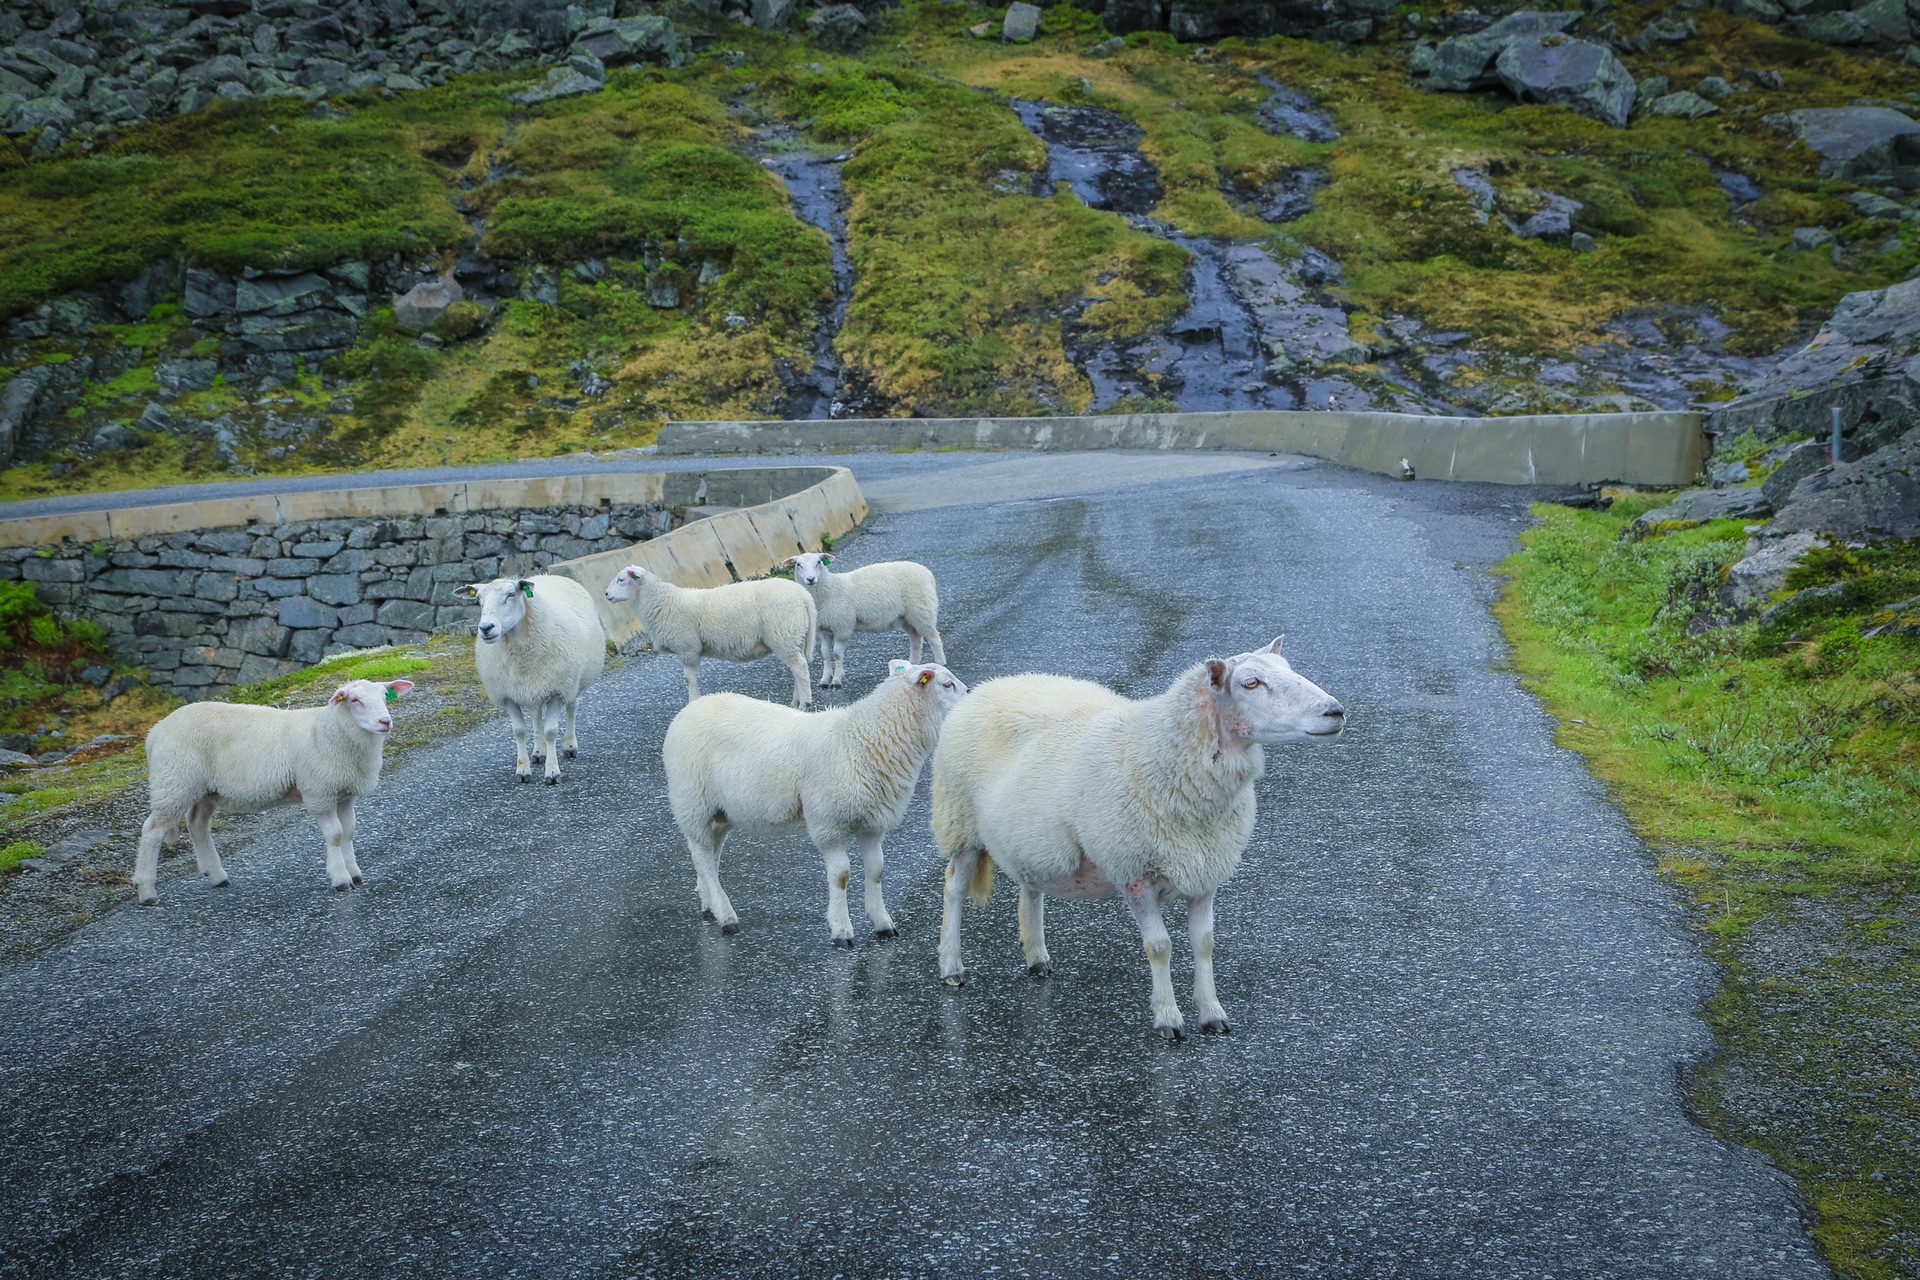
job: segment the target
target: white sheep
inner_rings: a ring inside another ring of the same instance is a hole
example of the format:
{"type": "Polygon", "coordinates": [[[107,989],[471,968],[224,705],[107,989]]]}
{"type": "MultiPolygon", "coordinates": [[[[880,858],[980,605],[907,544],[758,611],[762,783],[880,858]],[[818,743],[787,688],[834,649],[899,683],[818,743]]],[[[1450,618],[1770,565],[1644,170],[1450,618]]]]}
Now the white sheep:
{"type": "Polygon", "coordinates": [[[824,634],[822,688],[841,687],[845,682],[844,659],[846,647],[854,633],[906,630],[910,641],[910,661],[920,662],[923,638],[930,647],[932,662],[945,664],[944,647],[937,628],[939,602],[934,574],[922,564],[909,561],[882,562],[839,574],[829,569],[836,557],[822,552],[790,556],[782,565],[792,567],[795,582],[809,591],[816,605],[818,630],[824,634]]]}
{"type": "Polygon", "coordinates": [[[574,580],[548,574],[525,578],[505,578],[458,587],[456,596],[479,601],[481,611],[475,642],[476,670],[491,702],[508,712],[516,746],[516,776],[521,783],[531,781],[528,739],[530,731],[544,763],[544,781],[551,786],[560,782],[558,739],[562,714],[566,720],[564,751],[568,759],[577,758],[577,704],[583,690],[604,672],[606,638],[590,593],[574,580]]]}
{"type": "Polygon", "coordinates": [[[1140,930],[1152,973],[1154,1026],[1168,1039],[1181,1039],[1183,1023],[1169,973],[1170,942],[1160,909],[1164,897],[1185,897],[1195,961],[1194,999],[1206,1034],[1228,1032],[1213,979],[1213,910],[1216,891],[1234,872],[1255,824],[1254,782],[1264,773],[1264,745],[1333,738],[1344,726],[1344,708],[1279,657],[1280,638],[1265,649],[1190,667],[1157,697],[1134,702],[1089,682],[1048,675],[1025,675],[987,681],[949,720],[934,758],[932,820],[938,848],[948,860],[940,951],[941,977],[952,986],[966,981],[959,945],[962,894],[986,902],[996,866],[1020,884],[1019,931],[1029,972],[1040,978],[1051,972],[1043,925],[1044,897],[1123,897],[1140,930]]]}
{"type": "Polygon", "coordinates": [[[883,837],[900,823],[945,714],[966,695],[966,686],[945,667],[894,661],[889,675],[870,695],[849,706],[808,714],[731,693],[696,699],[674,717],[662,747],[671,808],[692,856],[702,913],[731,934],[739,920],[718,878],[719,856],[731,830],[763,834],[803,825],[825,860],[829,899],[827,915],[834,946],[854,946],[847,900],[851,846],[860,850],[865,876],[865,911],[878,939],[892,938],[897,931],[883,899],[883,837]]]}
{"type": "Polygon", "coordinates": [[[143,828],[132,880],[141,905],[156,905],[157,865],[162,841],[180,821],[186,820],[198,867],[219,888],[230,880],[212,841],[210,824],[215,811],[255,812],[290,803],[301,803],[325,836],[327,871],[334,890],[346,890],[365,881],[355,853],[355,800],[377,789],[386,737],[392,726],[389,704],[414,686],[404,679],[382,684],[358,679],[342,685],[324,707],[296,710],[212,702],[191,703],[172,712],[150,730],[146,738],[150,791],[150,815],[143,828]]]}
{"type": "Polygon", "coordinates": [[[655,650],[673,653],[683,664],[689,704],[699,697],[698,675],[702,657],[743,663],[774,654],[792,671],[795,708],[811,707],[810,667],[817,616],[813,599],[804,589],[785,579],[764,579],[732,583],[712,588],[682,588],[635,564],[617,572],[605,592],[610,603],[633,601],[639,621],[655,650]]]}

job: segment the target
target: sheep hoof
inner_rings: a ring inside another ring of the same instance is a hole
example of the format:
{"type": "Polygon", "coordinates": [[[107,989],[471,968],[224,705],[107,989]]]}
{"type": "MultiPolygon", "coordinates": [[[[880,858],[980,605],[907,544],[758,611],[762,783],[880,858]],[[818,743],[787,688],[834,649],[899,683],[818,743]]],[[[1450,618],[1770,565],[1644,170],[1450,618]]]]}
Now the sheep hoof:
{"type": "Polygon", "coordinates": [[[1185,1039],[1184,1031],[1179,1026],[1166,1026],[1157,1028],[1161,1036],[1170,1043],[1179,1042],[1185,1039]]]}
{"type": "Polygon", "coordinates": [[[854,940],[850,937],[834,937],[831,941],[832,946],[838,949],[853,950],[855,946],[854,940]]]}
{"type": "Polygon", "coordinates": [[[876,929],[874,935],[877,940],[884,941],[891,940],[897,938],[898,932],[897,928],[889,927],[888,928],[876,929]]]}
{"type": "Polygon", "coordinates": [[[221,880],[214,882],[213,887],[217,889],[222,889],[230,887],[230,878],[222,878],[221,880]]]}
{"type": "Polygon", "coordinates": [[[578,758],[578,750],[574,748],[569,748],[564,751],[564,758],[570,760],[578,758]]]}
{"type": "Polygon", "coordinates": [[[1044,979],[1050,977],[1051,971],[1051,965],[1050,960],[1043,960],[1028,966],[1027,971],[1030,976],[1036,979],[1044,979]]]}
{"type": "Polygon", "coordinates": [[[710,909],[702,908],[701,913],[701,918],[706,921],[717,922],[717,917],[710,909]]]}
{"type": "Polygon", "coordinates": [[[531,782],[531,776],[530,772],[516,773],[517,781],[522,784],[531,782]]]}
{"type": "Polygon", "coordinates": [[[958,988],[963,987],[967,981],[967,975],[963,973],[950,975],[943,976],[943,982],[947,987],[958,988]]]}
{"type": "Polygon", "coordinates": [[[1230,1027],[1224,1019],[1212,1019],[1203,1023],[1201,1028],[1202,1034],[1223,1036],[1230,1034],[1230,1027]]]}
{"type": "Polygon", "coordinates": [[[141,896],[138,900],[138,904],[142,907],[153,907],[159,905],[159,900],[157,896],[141,896]]]}
{"type": "Polygon", "coordinates": [[[342,893],[349,892],[353,887],[351,881],[333,884],[332,886],[333,890],[338,893],[342,893]]]}
{"type": "Polygon", "coordinates": [[[738,932],[739,926],[737,921],[730,921],[721,925],[721,933],[724,935],[732,935],[738,932]]]}
{"type": "Polygon", "coordinates": [[[556,786],[560,781],[560,775],[556,774],[544,776],[544,783],[549,786],[556,786]]]}
{"type": "Polygon", "coordinates": [[[358,887],[364,885],[366,879],[361,875],[355,875],[351,877],[351,882],[353,886],[358,887]]]}

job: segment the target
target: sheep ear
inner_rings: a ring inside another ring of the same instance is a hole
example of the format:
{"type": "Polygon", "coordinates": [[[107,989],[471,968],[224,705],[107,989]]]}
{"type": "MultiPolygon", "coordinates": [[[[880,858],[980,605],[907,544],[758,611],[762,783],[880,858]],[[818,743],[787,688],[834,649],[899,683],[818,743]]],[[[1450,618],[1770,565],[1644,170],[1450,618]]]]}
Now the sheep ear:
{"type": "Polygon", "coordinates": [[[328,705],[347,701],[349,696],[346,688],[344,686],[337,690],[329,701],[328,705]]]}
{"type": "Polygon", "coordinates": [[[889,673],[892,675],[899,675],[911,669],[912,664],[905,660],[892,660],[889,665],[889,673]]]}
{"type": "Polygon", "coordinates": [[[470,600],[478,599],[478,584],[468,584],[456,588],[453,593],[458,598],[470,600]]]}
{"type": "Polygon", "coordinates": [[[1281,654],[1284,640],[1284,632],[1274,638],[1264,652],[1275,654],[1281,654]]]}
{"type": "Polygon", "coordinates": [[[790,556],[780,562],[780,567],[794,567],[798,562],[798,556],[790,556]]]}
{"type": "Polygon", "coordinates": [[[822,562],[826,564],[831,564],[835,562],[835,557],[829,553],[822,553],[821,558],[822,562]]]}
{"type": "Polygon", "coordinates": [[[534,591],[534,583],[529,579],[522,578],[517,581],[516,586],[526,598],[531,599],[534,591]]]}
{"type": "Polygon", "coordinates": [[[1227,687],[1229,665],[1224,661],[1217,659],[1209,659],[1205,664],[1207,669],[1211,688],[1217,692],[1222,691],[1227,687]]]}
{"type": "Polygon", "coordinates": [[[387,701],[391,702],[410,691],[414,686],[413,682],[405,680],[396,680],[387,684],[387,701]]]}

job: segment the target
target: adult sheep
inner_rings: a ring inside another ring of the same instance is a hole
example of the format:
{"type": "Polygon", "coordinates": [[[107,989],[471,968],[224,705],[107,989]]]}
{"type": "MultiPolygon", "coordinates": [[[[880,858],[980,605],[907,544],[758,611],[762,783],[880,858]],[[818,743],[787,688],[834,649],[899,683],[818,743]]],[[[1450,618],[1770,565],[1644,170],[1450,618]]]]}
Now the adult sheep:
{"type": "Polygon", "coordinates": [[[844,686],[844,656],[848,642],[856,632],[907,631],[910,661],[920,662],[923,638],[931,649],[932,662],[945,664],[944,648],[937,627],[939,603],[935,577],[926,566],[910,561],[881,562],[844,573],[833,573],[834,555],[823,552],[791,556],[782,564],[793,569],[794,582],[810,591],[816,606],[818,631],[824,635],[822,688],[844,686]]]}
{"type": "Polygon", "coordinates": [[[946,715],[967,694],[966,686],[941,665],[894,661],[889,675],[870,695],[849,706],[808,714],[730,693],[699,698],[676,714],[662,745],[671,809],[692,854],[702,914],[719,922],[723,933],[735,933],[739,920],[718,878],[719,857],[732,829],[764,834],[803,825],[825,860],[829,898],[827,916],[834,946],[854,946],[847,900],[851,846],[860,850],[865,878],[865,911],[877,937],[887,939],[897,933],[882,893],[884,836],[899,824],[946,715]]]}
{"type": "Polygon", "coordinates": [[[1157,697],[1134,702],[1089,682],[1048,675],[1024,675],[988,681],[949,719],[934,759],[933,826],[938,847],[948,861],[940,951],[941,977],[952,986],[965,982],[960,946],[961,898],[988,899],[996,866],[1020,884],[1019,927],[1029,972],[1040,978],[1051,971],[1043,926],[1045,897],[1123,897],[1139,928],[1153,976],[1153,1024],[1167,1039],[1181,1039],[1184,1024],[1170,977],[1170,942],[1160,908],[1164,898],[1185,898],[1195,960],[1194,999],[1204,1033],[1225,1034],[1229,1027],[1216,995],[1213,972],[1213,912],[1216,892],[1235,870],[1255,824],[1254,782],[1263,775],[1265,745],[1333,738],[1345,723],[1341,704],[1291,669],[1276,639],[1265,649],[1191,666],[1157,697]]]}
{"type": "Polygon", "coordinates": [[[676,655],[683,665],[690,705],[699,696],[698,675],[702,657],[743,663],[773,654],[788,667],[794,678],[794,708],[811,707],[810,663],[813,652],[816,612],[812,597],[802,588],[785,579],[750,580],[709,588],[682,588],[635,564],[617,572],[605,592],[610,603],[631,602],[653,648],[676,655]]]}
{"type": "Polygon", "coordinates": [[[230,880],[212,841],[210,824],[215,811],[256,812],[288,803],[300,803],[319,826],[326,841],[326,866],[334,890],[346,890],[365,881],[355,853],[355,800],[378,788],[385,738],[392,725],[389,704],[412,688],[412,682],[355,680],[341,685],[324,707],[296,710],[212,702],[191,703],[169,714],[149,731],[146,741],[150,790],[150,815],[143,828],[132,879],[140,904],[156,905],[157,864],[162,841],[183,819],[187,824],[198,867],[219,888],[230,880]]]}
{"type": "Polygon", "coordinates": [[[480,603],[475,646],[476,669],[489,699],[508,713],[514,734],[517,778],[522,784],[531,780],[528,740],[530,731],[544,760],[543,780],[550,786],[560,782],[559,748],[571,759],[577,757],[577,704],[581,694],[605,670],[606,638],[590,593],[576,581],[551,574],[522,578],[506,577],[459,587],[454,594],[480,603]],[[567,719],[564,743],[558,741],[562,714],[567,719]]]}

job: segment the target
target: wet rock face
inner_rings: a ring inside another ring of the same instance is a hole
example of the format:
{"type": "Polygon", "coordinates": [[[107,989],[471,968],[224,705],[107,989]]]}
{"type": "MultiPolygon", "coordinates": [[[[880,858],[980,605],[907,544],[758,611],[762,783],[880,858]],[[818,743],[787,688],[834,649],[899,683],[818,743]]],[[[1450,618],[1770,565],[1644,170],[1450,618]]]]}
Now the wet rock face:
{"type": "Polygon", "coordinates": [[[1015,100],[1010,104],[1025,126],[1049,145],[1049,165],[1044,177],[1036,177],[1034,195],[1049,196],[1056,185],[1064,182],[1087,207],[1128,215],[1146,216],[1158,205],[1163,191],[1153,164],[1137,151],[1145,133],[1126,118],[1105,110],[1015,100]]]}
{"type": "Polygon", "coordinates": [[[1920,426],[1859,461],[1822,469],[1801,480],[1795,487],[1790,501],[1774,520],[1774,528],[1790,533],[1821,532],[1846,540],[1920,537],[1920,426]]]}

